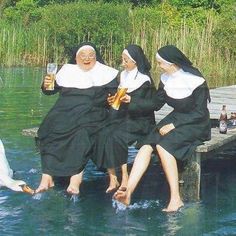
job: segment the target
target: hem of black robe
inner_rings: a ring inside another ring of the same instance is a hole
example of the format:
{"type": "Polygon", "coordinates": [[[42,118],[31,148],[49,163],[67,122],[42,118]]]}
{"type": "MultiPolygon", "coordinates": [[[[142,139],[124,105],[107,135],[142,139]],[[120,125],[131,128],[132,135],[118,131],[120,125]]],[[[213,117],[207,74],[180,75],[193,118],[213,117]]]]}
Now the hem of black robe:
{"type": "Polygon", "coordinates": [[[128,159],[125,160],[118,163],[113,164],[115,165],[100,164],[99,165],[95,162],[93,160],[93,162],[96,166],[98,169],[105,169],[118,168],[122,166],[123,164],[127,164],[128,159]]]}
{"type": "Polygon", "coordinates": [[[42,172],[43,174],[47,174],[51,176],[60,177],[65,177],[72,176],[78,174],[82,171],[83,171],[85,167],[81,167],[81,168],[75,170],[65,171],[67,172],[63,171],[59,171],[51,170],[44,168],[42,168],[42,172]]]}
{"type": "MultiPolygon", "coordinates": [[[[178,161],[185,161],[190,158],[191,158],[197,146],[202,142],[198,143],[200,142],[198,140],[197,143],[193,144],[192,143],[190,148],[189,146],[189,148],[183,156],[179,156],[173,153],[175,152],[172,149],[170,152],[169,148],[162,143],[163,144],[155,144],[160,146],[171,155],[178,161]]],[[[157,153],[158,155],[158,152],[157,153]]]]}

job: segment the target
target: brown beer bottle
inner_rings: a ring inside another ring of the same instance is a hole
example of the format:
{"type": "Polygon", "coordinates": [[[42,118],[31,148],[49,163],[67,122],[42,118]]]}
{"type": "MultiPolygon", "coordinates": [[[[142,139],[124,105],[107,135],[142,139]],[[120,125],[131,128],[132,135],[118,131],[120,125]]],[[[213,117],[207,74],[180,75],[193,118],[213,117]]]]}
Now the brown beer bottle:
{"type": "Polygon", "coordinates": [[[219,132],[222,134],[226,134],[227,132],[227,118],[226,105],[223,105],[222,110],[220,115],[219,124],[219,132]]]}

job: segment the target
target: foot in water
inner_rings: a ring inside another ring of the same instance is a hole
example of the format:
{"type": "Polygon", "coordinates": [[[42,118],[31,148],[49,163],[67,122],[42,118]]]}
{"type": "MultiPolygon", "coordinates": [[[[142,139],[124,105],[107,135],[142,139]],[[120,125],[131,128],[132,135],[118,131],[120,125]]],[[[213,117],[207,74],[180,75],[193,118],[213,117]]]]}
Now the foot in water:
{"type": "Polygon", "coordinates": [[[120,184],[119,190],[124,191],[126,191],[127,188],[128,178],[126,179],[122,179],[121,186],[120,184]]]}
{"type": "Polygon", "coordinates": [[[49,188],[54,187],[54,182],[52,176],[51,176],[47,174],[42,174],[42,176],[41,181],[39,186],[35,191],[35,193],[38,193],[43,192],[48,190],[49,188]]]}
{"type": "Polygon", "coordinates": [[[130,204],[131,200],[131,194],[127,189],[122,187],[123,188],[119,188],[115,193],[113,196],[114,199],[123,204],[127,206],[130,204]]]}
{"type": "Polygon", "coordinates": [[[184,204],[182,200],[180,199],[178,200],[170,201],[170,202],[167,207],[168,208],[165,208],[161,211],[166,212],[178,212],[176,211],[180,210],[180,208],[184,206],[184,204]]]}
{"type": "Polygon", "coordinates": [[[80,187],[81,181],[82,183],[81,176],[78,174],[71,176],[70,181],[70,183],[67,189],[67,192],[72,195],[79,195],[80,191],[79,189],[80,187]]]}
{"type": "Polygon", "coordinates": [[[116,190],[117,190],[118,186],[119,188],[119,183],[116,178],[111,178],[110,181],[109,187],[107,188],[106,193],[110,193],[116,190]]]}

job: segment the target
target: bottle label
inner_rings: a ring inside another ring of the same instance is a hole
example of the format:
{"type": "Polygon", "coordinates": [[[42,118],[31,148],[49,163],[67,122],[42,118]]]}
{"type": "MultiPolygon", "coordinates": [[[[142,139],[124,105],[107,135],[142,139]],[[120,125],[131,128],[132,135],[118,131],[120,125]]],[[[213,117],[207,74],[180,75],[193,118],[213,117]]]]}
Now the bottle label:
{"type": "Polygon", "coordinates": [[[227,122],[223,120],[221,120],[219,124],[219,129],[220,133],[226,133],[227,131],[227,122]]]}

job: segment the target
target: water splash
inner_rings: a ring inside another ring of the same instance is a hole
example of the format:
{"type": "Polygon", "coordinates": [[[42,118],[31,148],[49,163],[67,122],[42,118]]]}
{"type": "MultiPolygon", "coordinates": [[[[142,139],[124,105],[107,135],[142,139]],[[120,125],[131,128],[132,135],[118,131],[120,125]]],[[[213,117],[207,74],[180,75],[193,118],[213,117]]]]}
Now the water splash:
{"type": "Polygon", "coordinates": [[[112,204],[113,208],[116,208],[116,213],[127,210],[127,209],[130,210],[145,209],[158,207],[160,204],[158,200],[146,200],[140,201],[131,205],[127,206],[124,204],[114,199],[112,199],[112,204]]]}
{"type": "Polygon", "coordinates": [[[79,201],[79,195],[77,194],[73,194],[70,199],[70,202],[71,200],[74,204],[75,203],[79,201]]]}
{"type": "Polygon", "coordinates": [[[160,205],[158,200],[146,200],[142,201],[135,203],[134,204],[129,206],[129,209],[145,209],[157,207],[160,205]]]}
{"type": "Polygon", "coordinates": [[[35,200],[41,200],[41,199],[43,195],[43,193],[37,193],[35,194],[31,197],[35,200]]]}
{"type": "Polygon", "coordinates": [[[124,204],[123,204],[120,202],[114,199],[112,199],[112,207],[115,208],[116,208],[116,213],[121,212],[119,211],[123,211],[129,208],[124,204]]]}
{"type": "Polygon", "coordinates": [[[38,172],[37,169],[31,168],[33,169],[30,169],[28,173],[30,173],[34,174],[38,172]]]}

